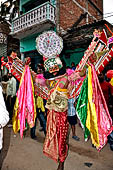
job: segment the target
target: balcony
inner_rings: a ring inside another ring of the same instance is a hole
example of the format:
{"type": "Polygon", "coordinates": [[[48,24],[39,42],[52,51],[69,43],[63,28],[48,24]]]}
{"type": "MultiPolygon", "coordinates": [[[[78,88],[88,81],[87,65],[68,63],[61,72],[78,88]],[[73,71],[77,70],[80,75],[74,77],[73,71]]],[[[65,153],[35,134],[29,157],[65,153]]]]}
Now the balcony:
{"type": "Polygon", "coordinates": [[[50,28],[53,26],[55,26],[55,7],[49,2],[47,2],[45,3],[40,6],[39,6],[28,12],[13,20],[12,25],[11,35],[15,38],[21,39],[28,36],[28,35],[35,34],[39,32],[41,32],[50,28]]]}

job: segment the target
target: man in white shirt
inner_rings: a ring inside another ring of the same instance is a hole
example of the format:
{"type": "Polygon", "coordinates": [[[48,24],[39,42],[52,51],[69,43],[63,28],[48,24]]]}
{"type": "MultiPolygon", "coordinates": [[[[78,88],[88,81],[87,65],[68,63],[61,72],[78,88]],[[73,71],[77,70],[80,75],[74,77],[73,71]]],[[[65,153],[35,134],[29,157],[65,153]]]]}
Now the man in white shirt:
{"type": "Polygon", "coordinates": [[[10,72],[8,75],[9,79],[7,83],[8,83],[7,86],[7,108],[9,112],[10,120],[12,120],[13,110],[16,98],[16,80],[12,75],[10,72]]]}
{"type": "Polygon", "coordinates": [[[13,77],[11,73],[10,72],[8,76],[9,78],[9,79],[7,87],[7,96],[11,96],[12,97],[16,96],[16,79],[13,77]]]}
{"type": "Polygon", "coordinates": [[[3,96],[2,92],[2,88],[0,85],[0,169],[1,167],[1,159],[2,161],[1,157],[1,153],[3,141],[3,127],[8,123],[9,119],[9,114],[7,110],[6,109],[6,108],[3,96]]]}

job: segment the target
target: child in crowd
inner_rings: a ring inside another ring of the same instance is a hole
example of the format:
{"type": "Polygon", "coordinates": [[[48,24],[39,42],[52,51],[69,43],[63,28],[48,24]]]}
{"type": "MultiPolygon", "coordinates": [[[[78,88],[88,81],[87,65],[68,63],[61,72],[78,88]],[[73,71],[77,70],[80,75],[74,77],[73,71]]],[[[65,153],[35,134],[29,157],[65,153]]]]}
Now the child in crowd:
{"type": "Polygon", "coordinates": [[[71,126],[72,130],[72,138],[76,140],[77,141],[81,140],[80,139],[76,134],[76,130],[77,118],[75,107],[75,98],[70,98],[72,99],[68,99],[68,121],[71,126]]]}

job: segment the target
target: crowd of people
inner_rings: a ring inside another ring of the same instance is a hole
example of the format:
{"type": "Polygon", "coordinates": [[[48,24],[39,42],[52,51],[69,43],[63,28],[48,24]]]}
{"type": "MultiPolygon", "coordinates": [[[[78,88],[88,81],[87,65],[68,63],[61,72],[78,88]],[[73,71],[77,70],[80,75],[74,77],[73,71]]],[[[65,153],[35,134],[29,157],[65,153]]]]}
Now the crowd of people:
{"type": "MultiPolygon", "coordinates": [[[[18,85],[19,83],[14,77],[11,73],[7,73],[9,74],[3,76],[2,79],[1,85],[2,85],[4,101],[5,101],[6,107],[9,113],[10,122],[12,123],[13,111],[14,106],[16,98],[16,93],[18,89],[19,86],[18,85]]],[[[31,138],[33,139],[37,139],[36,134],[37,119],[40,123],[40,131],[44,131],[44,135],[46,136],[46,126],[47,114],[47,110],[45,106],[46,104],[46,100],[41,98],[40,96],[36,96],[36,108],[37,114],[34,127],[32,128],[31,129],[31,138]]],[[[113,87],[110,83],[110,81],[102,72],[98,77],[104,96],[106,102],[112,119],[113,121],[113,106],[112,102],[113,96],[113,87]]],[[[69,99],[68,100],[68,110],[67,114],[68,118],[68,121],[71,127],[72,131],[72,138],[78,141],[81,139],[76,135],[76,125],[78,121],[78,119],[76,113],[76,107],[77,99],[75,98],[71,98],[69,99]]],[[[37,67],[37,74],[39,74],[44,72],[43,67],[41,64],[38,64],[37,67]]],[[[75,70],[76,68],[76,66],[74,62],[72,62],[71,65],[71,67],[67,67],[67,69],[70,69],[75,70]]]]}

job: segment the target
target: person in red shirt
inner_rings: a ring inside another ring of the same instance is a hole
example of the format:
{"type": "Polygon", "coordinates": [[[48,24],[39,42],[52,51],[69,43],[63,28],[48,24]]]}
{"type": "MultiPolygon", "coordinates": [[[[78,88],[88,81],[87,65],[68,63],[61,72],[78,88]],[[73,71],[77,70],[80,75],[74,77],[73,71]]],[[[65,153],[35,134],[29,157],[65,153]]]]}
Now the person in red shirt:
{"type": "Polygon", "coordinates": [[[98,76],[100,84],[100,85],[103,92],[103,94],[105,98],[109,111],[110,111],[110,96],[113,96],[113,86],[108,82],[104,79],[104,75],[102,73],[98,76]]]}

